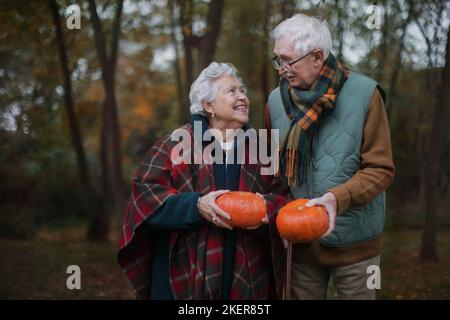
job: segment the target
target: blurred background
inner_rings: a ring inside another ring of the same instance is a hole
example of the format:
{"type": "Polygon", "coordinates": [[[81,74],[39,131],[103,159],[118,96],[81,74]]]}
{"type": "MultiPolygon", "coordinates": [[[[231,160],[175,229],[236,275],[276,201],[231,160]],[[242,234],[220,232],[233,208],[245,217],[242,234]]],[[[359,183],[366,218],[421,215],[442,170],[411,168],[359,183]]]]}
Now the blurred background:
{"type": "MultiPolygon", "coordinates": [[[[333,53],[353,70],[377,79],[388,95],[387,111],[390,123],[396,172],[395,181],[388,191],[388,209],[381,265],[381,288],[377,293],[379,299],[450,299],[450,111],[450,47],[449,43],[450,1],[392,0],[377,1],[327,0],[296,1],[288,0],[88,0],[40,0],[34,1],[0,0],[0,299],[132,299],[133,295],[116,262],[119,229],[129,193],[131,177],[147,150],[160,137],[189,120],[188,94],[192,81],[211,60],[234,63],[246,85],[251,102],[251,126],[263,128],[263,109],[269,94],[277,85],[278,77],[270,62],[273,47],[272,30],[280,22],[298,12],[321,17],[327,21],[333,38],[333,53]],[[81,269],[81,290],[69,290],[66,285],[68,265],[78,265],[81,269]]],[[[334,288],[330,285],[330,297],[336,297],[334,288]]]]}

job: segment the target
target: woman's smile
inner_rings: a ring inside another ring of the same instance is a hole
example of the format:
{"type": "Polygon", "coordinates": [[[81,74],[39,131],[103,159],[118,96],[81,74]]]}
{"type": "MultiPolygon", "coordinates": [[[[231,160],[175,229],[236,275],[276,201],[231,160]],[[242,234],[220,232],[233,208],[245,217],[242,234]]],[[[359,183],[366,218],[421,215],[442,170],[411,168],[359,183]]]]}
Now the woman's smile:
{"type": "Polygon", "coordinates": [[[239,104],[234,107],[234,111],[238,113],[246,114],[247,116],[248,112],[248,106],[247,104],[243,104],[241,103],[239,104]]]}

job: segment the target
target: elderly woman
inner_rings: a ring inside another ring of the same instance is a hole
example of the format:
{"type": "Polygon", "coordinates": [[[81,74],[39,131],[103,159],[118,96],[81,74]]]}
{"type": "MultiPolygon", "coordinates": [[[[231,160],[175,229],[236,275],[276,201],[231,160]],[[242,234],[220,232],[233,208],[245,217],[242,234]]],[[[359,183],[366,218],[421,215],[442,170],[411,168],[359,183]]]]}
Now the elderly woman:
{"type": "MultiPolygon", "coordinates": [[[[211,164],[203,162],[175,163],[171,157],[173,149],[178,143],[168,135],[155,144],[148,152],[135,174],[132,185],[132,195],[124,220],[123,232],[118,257],[119,263],[132,284],[137,298],[164,299],[263,299],[274,298],[281,293],[283,266],[283,248],[274,226],[275,213],[285,203],[288,192],[285,181],[270,175],[260,175],[261,163],[237,163],[228,156],[237,143],[226,138],[237,129],[248,130],[249,110],[249,99],[233,65],[213,62],[205,68],[191,86],[190,98],[192,121],[180,129],[187,130],[194,142],[193,128],[201,124],[203,132],[210,128],[224,134],[215,135],[224,152],[225,163],[215,162],[211,164]],[[215,198],[228,191],[238,190],[258,193],[265,199],[268,214],[257,228],[250,230],[230,227],[228,214],[215,205],[215,198]]],[[[204,150],[207,143],[199,142],[204,150]]]]}

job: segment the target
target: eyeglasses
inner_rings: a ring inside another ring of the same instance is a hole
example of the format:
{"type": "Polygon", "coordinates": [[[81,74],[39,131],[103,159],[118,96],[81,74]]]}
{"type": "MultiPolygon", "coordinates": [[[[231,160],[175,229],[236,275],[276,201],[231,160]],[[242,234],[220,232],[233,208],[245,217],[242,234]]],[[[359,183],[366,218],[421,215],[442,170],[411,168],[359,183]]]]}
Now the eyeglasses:
{"type": "Polygon", "coordinates": [[[293,61],[289,62],[279,59],[279,57],[278,56],[274,56],[272,59],[272,63],[275,69],[278,70],[284,67],[287,71],[291,71],[292,69],[292,65],[296,63],[314,52],[314,50],[311,51],[305,55],[293,61]]]}

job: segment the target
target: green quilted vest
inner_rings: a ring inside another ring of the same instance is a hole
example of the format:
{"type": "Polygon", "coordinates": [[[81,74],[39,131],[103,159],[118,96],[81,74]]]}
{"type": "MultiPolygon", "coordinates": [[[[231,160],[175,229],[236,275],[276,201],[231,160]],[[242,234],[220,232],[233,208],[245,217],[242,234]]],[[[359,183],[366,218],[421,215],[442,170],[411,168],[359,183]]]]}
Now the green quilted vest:
{"type": "MultiPolygon", "coordinates": [[[[336,108],[322,122],[314,134],[312,146],[313,150],[309,162],[306,183],[300,187],[291,187],[291,192],[295,198],[313,198],[321,196],[330,189],[346,182],[360,169],[360,155],[365,121],[373,93],[377,85],[375,81],[361,74],[351,72],[336,100],[336,108]]],[[[376,238],[382,233],[385,219],[385,193],[383,192],[368,204],[362,207],[351,207],[336,218],[335,232],[319,241],[324,245],[334,247],[346,246],[376,238]]],[[[280,141],[284,137],[289,127],[290,122],[283,107],[278,87],[271,92],[268,101],[272,128],[280,128],[280,141]]]]}

